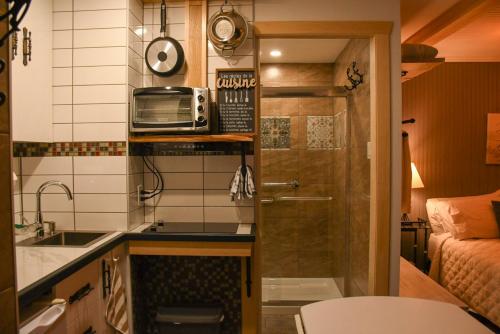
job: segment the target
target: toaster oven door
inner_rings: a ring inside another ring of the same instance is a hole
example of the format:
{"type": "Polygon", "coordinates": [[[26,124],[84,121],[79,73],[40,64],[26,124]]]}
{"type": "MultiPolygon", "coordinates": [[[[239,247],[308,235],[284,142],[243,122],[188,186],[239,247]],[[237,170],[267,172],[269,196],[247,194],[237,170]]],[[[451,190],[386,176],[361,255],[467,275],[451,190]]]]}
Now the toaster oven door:
{"type": "Polygon", "coordinates": [[[132,114],[132,124],[135,131],[145,132],[164,131],[190,131],[195,127],[194,118],[194,111],[192,105],[192,101],[193,95],[189,94],[182,95],[180,94],[152,94],[150,95],[138,95],[134,97],[134,111],[132,114]]]}

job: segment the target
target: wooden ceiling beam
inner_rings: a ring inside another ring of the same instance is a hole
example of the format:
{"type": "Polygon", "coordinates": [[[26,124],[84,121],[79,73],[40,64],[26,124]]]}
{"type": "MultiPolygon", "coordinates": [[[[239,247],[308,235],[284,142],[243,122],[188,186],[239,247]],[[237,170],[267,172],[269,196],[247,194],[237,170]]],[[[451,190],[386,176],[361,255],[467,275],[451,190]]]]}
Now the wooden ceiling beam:
{"type": "Polygon", "coordinates": [[[423,44],[434,45],[467,25],[481,15],[488,11],[491,6],[494,5],[497,0],[461,0],[447,10],[408,38],[404,43],[423,44]]]}

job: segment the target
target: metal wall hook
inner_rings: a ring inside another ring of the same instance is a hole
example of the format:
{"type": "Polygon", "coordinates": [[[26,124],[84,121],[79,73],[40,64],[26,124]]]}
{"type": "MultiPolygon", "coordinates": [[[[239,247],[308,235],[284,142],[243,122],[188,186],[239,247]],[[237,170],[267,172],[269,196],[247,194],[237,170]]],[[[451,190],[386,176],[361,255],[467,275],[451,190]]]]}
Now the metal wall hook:
{"type": "Polygon", "coordinates": [[[31,31],[29,31],[25,26],[23,29],[23,62],[24,66],[28,66],[28,62],[31,62],[32,50],[32,44],[31,31]]]}
{"type": "Polygon", "coordinates": [[[351,88],[344,84],[344,88],[350,91],[356,89],[359,85],[363,83],[363,80],[364,74],[360,73],[358,67],[357,69],[357,65],[356,61],[353,61],[352,65],[346,70],[347,77],[351,84],[351,88]],[[351,74],[351,67],[352,69],[353,74],[351,74]],[[354,77],[357,76],[357,79],[354,77]]]}
{"type": "Polygon", "coordinates": [[[10,30],[5,33],[0,39],[0,46],[2,46],[10,35],[15,32],[20,30],[19,26],[22,21],[27,13],[32,0],[7,0],[8,7],[10,7],[6,12],[0,15],[0,21],[7,19],[9,20],[10,30]]]}

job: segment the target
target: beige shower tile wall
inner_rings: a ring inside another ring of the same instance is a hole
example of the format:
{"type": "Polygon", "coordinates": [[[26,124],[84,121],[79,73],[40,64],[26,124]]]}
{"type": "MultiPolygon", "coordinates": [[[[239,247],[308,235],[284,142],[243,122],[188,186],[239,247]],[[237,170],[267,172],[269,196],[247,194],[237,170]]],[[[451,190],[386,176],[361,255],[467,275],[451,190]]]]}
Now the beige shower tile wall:
{"type": "MultiPolygon", "coordinates": [[[[297,201],[295,202],[277,202],[263,206],[262,219],[263,275],[267,277],[331,277],[330,265],[334,256],[329,248],[330,222],[332,218],[332,201],[297,201]],[[278,257],[280,263],[275,263],[278,257]]],[[[293,180],[299,181],[300,185],[297,189],[263,187],[263,197],[295,196],[311,196],[315,197],[332,196],[334,184],[333,151],[328,149],[312,149],[307,142],[307,119],[311,116],[334,116],[333,98],[261,98],[261,114],[265,117],[290,117],[290,147],[282,149],[263,149],[261,153],[262,182],[289,182],[293,180]]],[[[333,64],[261,64],[261,81],[264,86],[333,86],[333,64]]]]}
{"type": "MultiPolygon", "coordinates": [[[[167,19],[166,34],[171,37],[179,41],[184,50],[186,50],[186,38],[185,33],[186,29],[185,20],[186,11],[184,2],[167,2],[167,19]]],[[[145,3],[143,11],[144,32],[143,41],[143,56],[147,47],[153,39],[160,37],[160,20],[161,14],[160,7],[160,3],[145,3]]],[[[185,86],[185,66],[176,74],[166,78],[160,77],[153,74],[148,68],[144,60],[142,64],[144,76],[143,77],[143,83],[144,87],[163,86],[185,86]]]]}
{"type": "Polygon", "coordinates": [[[21,171],[20,158],[14,157],[13,156],[11,165],[12,167],[12,171],[15,175],[17,179],[14,178],[13,183],[13,198],[14,218],[15,224],[21,223],[22,207],[22,203],[21,180],[22,180],[21,171]]]}
{"type": "MultiPolygon", "coordinates": [[[[348,251],[349,261],[349,275],[348,286],[351,295],[366,295],[368,291],[368,269],[370,217],[370,161],[367,156],[367,144],[370,140],[370,113],[369,40],[359,39],[350,41],[337,59],[334,68],[334,85],[343,85],[348,84],[345,71],[355,60],[361,73],[364,73],[364,83],[353,90],[348,111],[351,116],[351,151],[350,155],[351,165],[350,174],[351,184],[349,192],[342,185],[342,174],[336,173],[335,178],[337,186],[335,190],[335,197],[350,193],[350,215],[348,251]]],[[[344,251],[342,242],[333,243],[336,252],[340,253],[344,251]]],[[[334,161],[341,161],[342,155],[346,154],[346,150],[338,150],[334,161]]],[[[336,218],[333,222],[343,219],[343,212],[335,210],[336,218]]],[[[337,226],[333,229],[337,235],[345,230],[341,226],[337,226]]],[[[343,166],[335,166],[336,170],[341,170],[343,166]]],[[[341,106],[336,110],[342,110],[341,106]]],[[[338,265],[337,269],[342,267],[338,265]]]]}
{"type": "Polygon", "coordinates": [[[58,230],[101,230],[106,231],[127,230],[127,165],[125,156],[88,157],[77,156],[75,157],[30,157],[20,158],[22,181],[22,204],[24,217],[30,222],[34,221],[36,206],[36,191],[42,183],[51,180],[58,180],[67,185],[74,195],[73,201],[69,201],[63,191],[58,187],[53,186],[46,189],[42,196],[42,208],[45,220],[54,220],[58,230]]]}
{"type": "MultiPolygon", "coordinates": [[[[225,156],[207,155],[205,156],[155,156],[149,158],[162,175],[164,182],[164,189],[160,197],[146,201],[145,216],[146,223],[161,220],[169,222],[186,223],[253,223],[254,200],[231,201],[229,194],[229,184],[240,162],[240,156],[225,156]]],[[[152,173],[145,168],[144,181],[147,190],[154,190],[154,179],[152,173]]],[[[253,166],[253,156],[248,156],[247,163],[253,166]]]]}
{"type": "Polygon", "coordinates": [[[131,0],[101,1],[71,0],[54,1],[53,32],[54,37],[53,52],[53,130],[55,142],[82,141],[126,141],[128,89],[127,85],[129,81],[133,81],[133,72],[129,71],[128,46],[139,51],[137,39],[127,28],[136,15],[142,18],[141,7],[131,0]]]}

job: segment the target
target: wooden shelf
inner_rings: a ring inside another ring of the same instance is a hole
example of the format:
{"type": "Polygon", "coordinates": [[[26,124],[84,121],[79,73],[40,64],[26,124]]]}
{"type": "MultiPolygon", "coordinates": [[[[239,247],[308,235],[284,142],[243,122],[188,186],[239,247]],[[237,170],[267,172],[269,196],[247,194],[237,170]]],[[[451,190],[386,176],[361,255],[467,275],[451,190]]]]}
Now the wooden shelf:
{"type": "Polygon", "coordinates": [[[222,134],[218,135],[161,135],[153,136],[155,135],[145,136],[129,136],[129,142],[136,143],[188,143],[211,142],[252,142],[253,140],[254,134],[222,134]]]}

